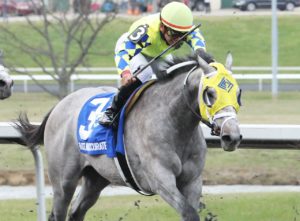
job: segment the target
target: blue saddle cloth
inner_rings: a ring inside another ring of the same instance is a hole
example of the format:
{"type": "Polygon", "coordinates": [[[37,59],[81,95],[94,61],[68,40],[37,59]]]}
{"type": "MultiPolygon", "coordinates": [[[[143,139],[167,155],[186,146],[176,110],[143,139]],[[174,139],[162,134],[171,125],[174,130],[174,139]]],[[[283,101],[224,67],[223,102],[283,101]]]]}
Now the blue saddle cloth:
{"type": "Polygon", "coordinates": [[[111,105],[115,93],[106,93],[100,94],[90,98],[84,105],[81,110],[78,119],[77,130],[77,134],[78,144],[80,152],[85,154],[96,155],[105,154],[109,157],[115,157],[117,152],[123,154],[125,154],[123,142],[123,131],[125,111],[126,105],[122,110],[120,115],[118,132],[116,132],[110,127],[105,127],[99,124],[99,118],[104,111],[111,105]]]}

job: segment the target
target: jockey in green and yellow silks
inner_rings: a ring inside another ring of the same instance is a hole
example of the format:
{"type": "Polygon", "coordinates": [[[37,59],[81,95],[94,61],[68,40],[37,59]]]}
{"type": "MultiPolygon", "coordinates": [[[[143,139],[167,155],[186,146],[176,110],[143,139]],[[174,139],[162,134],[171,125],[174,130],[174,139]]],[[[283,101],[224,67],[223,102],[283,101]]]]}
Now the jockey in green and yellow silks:
{"type": "MultiPolygon", "coordinates": [[[[140,53],[147,56],[152,58],[155,57],[167,48],[170,44],[166,40],[163,34],[160,30],[161,23],[163,23],[160,18],[160,14],[154,14],[143,18],[137,21],[130,27],[129,32],[130,33],[129,38],[125,39],[118,48],[116,52],[115,59],[116,64],[118,69],[118,73],[121,74],[125,70],[130,70],[129,63],[131,59],[135,56],[140,53]]],[[[192,33],[188,35],[186,41],[190,47],[194,50],[201,48],[201,49],[205,50],[205,41],[199,29],[195,29],[192,33]]],[[[193,27],[192,25],[187,31],[193,27]]],[[[172,49],[168,52],[171,53],[172,49]]],[[[172,34],[171,30],[170,32],[171,36],[172,34]]]]}
{"type": "MultiPolygon", "coordinates": [[[[154,62],[137,76],[133,77],[134,72],[147,65],[150,60],[160,54],[181,37],[193,29],[193,16],[191,11],[185,4],[178,2],[170,2],[162,9],[161,13],[150,15],[142,18],[132,24],[128,32],[124,33],[119,39],[116,44],[115,51],[115,59],[117,70],[121,77],[122,86],[118,94],[115,96],[111,107],[107,109],[105,113],[101,118],[99,122],[103,125],[110,125],[113,121],[114,117],[125,103],[127,99],[134,90],[143,83],[151,79],[153,71],[157,64],[154,62]]],[[[192,49],[194,51],[201,53],[206,51],[205,41],[199,29],[197,28],[187,35],[187,36],[184,40],[192,49]]],[[[179,43],[165,54],[165,59],[172,59],[171,53],[182,45],[183,41],[179,43]]],[[[213,61],[212,57],[207,57],[206,61],[209,63],[213,61]]]]}

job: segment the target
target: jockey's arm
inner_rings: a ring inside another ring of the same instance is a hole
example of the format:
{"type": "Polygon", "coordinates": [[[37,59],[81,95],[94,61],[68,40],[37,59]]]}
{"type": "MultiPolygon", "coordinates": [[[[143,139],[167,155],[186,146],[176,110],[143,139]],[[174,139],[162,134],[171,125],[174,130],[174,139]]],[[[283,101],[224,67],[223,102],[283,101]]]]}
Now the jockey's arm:
{"type": "Polygon", "coordinates": [[[121,73],[126,72],[130,71],[129,64],[130,61],[133,57],[142,52],[143,49],[150,45],[149,41],[148,43],[148,38],[143,38],[138,42],[134,42],[130,40],[129,39],[124,41],[118,51],[115,55],[115,61],[117,68],[118,73],[123,77],[121,73]]]}
{"type": "Polygon", "coordinates": [[[198,28],[188,35],[186,41],[187,43],[193,50],[194,51],[208,63],[214,62],[214,60],[213,56],[212,56],[206,52],[206,45],[205,40],[199,29],[198,28]]]}
{"type": "Polygon", "coordinates": [[[205,40],[199,29],[197,28],[187,36],[186,41],[189,46],[195,51],[198,49],[204,49],[202,50],[206,51],[206,45],[205,40]]]}

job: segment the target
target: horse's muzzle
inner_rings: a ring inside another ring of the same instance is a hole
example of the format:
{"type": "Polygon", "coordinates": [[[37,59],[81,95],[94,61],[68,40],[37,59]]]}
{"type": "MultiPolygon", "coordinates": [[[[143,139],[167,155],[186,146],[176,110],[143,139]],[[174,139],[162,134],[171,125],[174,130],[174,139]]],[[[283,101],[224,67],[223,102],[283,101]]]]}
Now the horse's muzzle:
{"type": "Polygon", "coordinates": [[[222,135],[221,138],[221,145],[225,152],[226,151],[232,151],[236,150],[240,143],[242,139],[242,135],[240,134],[230,134],[226,135],[222,135]]]}

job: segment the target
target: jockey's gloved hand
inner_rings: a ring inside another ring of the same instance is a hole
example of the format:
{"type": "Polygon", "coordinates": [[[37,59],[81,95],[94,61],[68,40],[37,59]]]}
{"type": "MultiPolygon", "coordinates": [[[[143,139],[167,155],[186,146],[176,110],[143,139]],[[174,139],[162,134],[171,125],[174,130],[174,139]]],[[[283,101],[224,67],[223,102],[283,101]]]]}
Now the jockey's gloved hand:
{"type": "Polygon", "coordinates": [[[206,52],[204,49],[200,48],[196,50],[195,53],[197,55],[198,55],[208,63],[208,64],[212,62],[216,62],[215,61],[212,55],[206,52]]]}
{"type": "Polygon", "coordinates": [[[121,82],[122,85],[127,85],[135,81],[136,81],[136,79],[130,71],[131,70],[124,70],[121,74],[121,79],[122,77],[121,82]]]}

